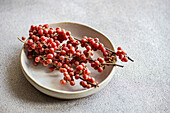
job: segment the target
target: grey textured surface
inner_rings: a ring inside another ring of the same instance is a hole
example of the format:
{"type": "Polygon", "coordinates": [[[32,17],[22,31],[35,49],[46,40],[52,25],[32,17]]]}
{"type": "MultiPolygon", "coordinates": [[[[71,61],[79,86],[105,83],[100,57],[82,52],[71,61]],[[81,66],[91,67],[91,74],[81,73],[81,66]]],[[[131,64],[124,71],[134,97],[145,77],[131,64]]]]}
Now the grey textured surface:
{"type": "Polygon", "coordinates": [[[37,1],[31,0],[27,1],[17,0],[0,0],[0,53],[1,57],[0,62],[0,113],[35,113],[39,112],[43,113],[52,112],[58,113],[62,112],[69,113],[97,113],[95,112],[102,113],[170,113],[170,43],[170,0],[111,0],[65,0],[41,0],[37,1]],[[18,36],[28,35],[28,29],[31,24],[36,24],[61,22],[62,21],[70,21],[83,23],[91,26],[101,31],[106,34],[116,47],[121,46],[135,59],[135,63],[128,62],[123,69],[117,67],[115,71],[114,79],[103,89],[99,92],[91,96],[76,100],[65,101],[56,99],[45,95],[36,90],[25,78],[20,68],[19,60],[19,56],[22,45],[16,38],[18,36]]]}

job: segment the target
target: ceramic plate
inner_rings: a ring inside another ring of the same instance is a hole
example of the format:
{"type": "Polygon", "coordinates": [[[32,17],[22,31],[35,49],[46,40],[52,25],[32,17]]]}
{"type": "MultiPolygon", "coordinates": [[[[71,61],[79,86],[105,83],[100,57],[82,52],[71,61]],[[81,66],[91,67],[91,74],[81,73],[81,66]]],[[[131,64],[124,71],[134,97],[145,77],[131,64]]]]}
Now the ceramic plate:
{"type": "MultiPolygon", "coordinates": [[[[94,77],[99,83],[99,87],[95,88],[87,89],[84,88],[79,85],[80,80],[75,80],[76,85],[75,86],[71,86],[68,84],[64,85],[60,84],[60,80],[64,77],[63,76],[59,71],[50,72],[48,71],[48,67],[45,67],[40,64],[38,66],[34,66],[33,64],[33,60],[28,59],[25,51],[24,48],[22,48],[20,60],[22,70],[24,74],[27,79],[35,88],[44,93],[50,96],[62,99],[73,99],[85,97],[93,94],[102,89],[111,79],[113,75],[113,66],[106,66],[105,70],[101,73],[100,73],[92,68],[89,68],[91,72],[91,74],[90,75],[94,77]]],[[[60,27],[65,29],[71,31],[73,37],[79,38],[80,40],[83,36],[94,37],[94,38],[98,37],[100,41],[101,42],[107,47],[113,50],[114,50],[113,46],[107,37],[100,32],[88,26],[77,23],[67,22],[61,22],[63,23],[58,23],[50,24],[50,27],[57,28],[55,27],[60,27]]],[[[102,53],[100,51],[96,51],[94,52],[95,56],[92,58],[98,58],[96,57],[101,56],[103,57],[102,53]]],[[[88,66],[89,67],[90,67],[89,63],[88,66]]]]}

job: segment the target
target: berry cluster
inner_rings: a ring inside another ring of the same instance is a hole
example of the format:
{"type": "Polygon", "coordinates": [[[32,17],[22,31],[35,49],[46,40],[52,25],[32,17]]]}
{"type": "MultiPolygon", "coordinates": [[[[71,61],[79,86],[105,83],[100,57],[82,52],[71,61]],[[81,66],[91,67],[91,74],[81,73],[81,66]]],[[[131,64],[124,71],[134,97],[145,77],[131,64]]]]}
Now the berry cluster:
{"type": "Polygon", "coordinates": [[[70,83],[71,87],[75,85],[75,80],[80,79],[80,85],[84,87],[85,88],[89,88],[98,86],[98,84],[93,77],[90,77],[90,73],[91,73],[86,64],[88,62],[90,63],[93,68],[99,72],[102,72],[105,68],[106,65],[110,65],[123,67],[121,65],[115,64],[114,63],[114,62],[116,55],[122,60],[120,61],[127,62],[129,58],[132,61],[123,50],[119,46],[117,52],[115,52],[109,49],[104,47],[104,45],[100,42],[98,38],[93,39],[93,38],[85,36],[80,40],[75,38],[72,36],[70,31],[65,31],[65,29],[61,29],[60,27],[55,28],[49,28],[49,27],[48,23],[44,25],[35,26],[31,25],[29,32],[29,37],[26,41],[26,37],[22,37],[21,39],[17,38],[21,41],[24,42],[24,46],[28,52],[28,58],[31,59],[33,58],[34,60],[33,64],[36,66],[40,63],[46,66],[50,65],[49,69],[50,71],[59,70],[62,74],[63,72],[63,79],[59,81],[62,84],[70,83]],[[99,50],[103,53],[104,58],[100,57],[96,58],[98,59],[93,59],[93,55],[94,55],[93,51],[96,51],[99,50]],[[86,49],[82,52],[79,48],[79,44],[80,45],[86,49]]]}

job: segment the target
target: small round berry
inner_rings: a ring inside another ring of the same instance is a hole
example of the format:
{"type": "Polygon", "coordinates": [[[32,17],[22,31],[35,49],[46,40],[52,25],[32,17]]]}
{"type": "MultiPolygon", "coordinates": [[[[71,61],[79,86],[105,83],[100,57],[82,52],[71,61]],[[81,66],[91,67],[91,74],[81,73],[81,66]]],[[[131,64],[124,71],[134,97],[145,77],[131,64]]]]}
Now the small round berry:
{"type": "Polygon", "coordinates": [[[23,40],[25,40],[27,38],[23,36],[22,39],[23,40]]]}
{"type": "Polygon", "coordinates": [[[50,25],[47,24],[43,25],[43,27],[48,28],[49,26],[50,25]]]}
{"type": "Polygon", "coordinates": [[[80,41],[83,43],[86,43],[87,41],[88,40],[84,38],[80,41]]]}
{"type": "Polygon", "coordinates": [[[122,50],[122,48],[120,47],[118,47],[117,50],[122,50]]]}
{"type": "Polygon", "coordinates": [[[121,61],[123,62],[127,62],[128,60],[128,58],[127,57],[123,57],[121,61]]]}
{"type": "Polygon", "coordinates": [[[49,53],[47,56],[48,59],[52,59],[53,58],[53,54],[49,53]]]}
{"type": "Polygon", "coordinates": [[[120,61],[123,57],[124,57],[121,53],[119,56],[120,61]]]}
{"type": "Polygon", "coordinates": [[[47,41],[50,43],[51,43],[55,40],[52,38],[51,38],[47,41]]]}
{"type": "Polygon", "coordinates": [[[117,57],[118,56],[123,53],[122,52],[121,49],[120,51],[119,49],[116,53],[117,57]]]}
{"type": "Polygon", "coordinates": [[[99,42],[99,39],[97,38],[95,38],[94,41],[99,42]]]}
{"type": "Polygon", "coordinates": [[[61,60],[64,60],[64,56],[59,56],[60,61],[61,60]]]}
{"type": "Polygon", "coordinates": [[[39,35],[42,36],[43,34],[43,30],[42,29],[38,31],[39,35]]]}
{"type": "Polygon", "coordinates": [[[85,80],[88,80],[89,76],[86,74],[84,74],[83,77],[85,80]]]}
{"type": "Polygon", "coordinates": [[[94,43],[94,46],[97,50],[99,48],[99,44],[98,43],[94,43]]]}
{"type": "Polygon", "coordinates": [[[91,46],[86,46],[86,48],[88,51],[91,50],[91,46]]]}
{"type": "Polygon", "coordinates": [[[64,76],[67,76],[68,74],[68,72],[64,72],[64,76]]]}
{"type": "Polygon", "coordinates": [[[61,81],[60,79],[60,83],[64,85],[67,83],[66,80],[62,79],[61,81]]]}
{"type": "Polygon", "coordinates": [[[87,80],[90,81],[88,82],[95,83],[95,79],[92,77],[87,80]]]}
{"type": "Polygon", "coordinates": [[[87,84],[87,87],[88,89],[92,87],[91,84],[87,84]]]}
{"type": "Polygon", "coordinates": [[[75,85],[75,82],[74,81],[70,81],[70,85],[73,86],[75,85]]]}
{"type": "Polygon", "coordinates": [[[47,61],[44,61],[43,64],[44,66],[48,66],[48,65],[47,61]]]}
{"type": "Polygon", "coordinates": [[[82,84],[81,82],[82,86],[86,87],[87,86],[87,82],[86,81],[82,81],[82,84]]]}
{"type": "Polygon", "coordinates": [[[86,65],[85,63],[81,63],[81,64],[84,68],[86,65]]]}
{"type": "Polygon", "coordinates": [[[67,54],[66,53],[66,51],[65,50],[61,50],[60,54],[63,55],[67,54]]]}
{"type": "Polygon", "coordinates": [[[52,63],[52,59],[47,59],[47,63],[50,64],[52,63]]]}
{"type": "Polygon", "coordinates": [[[62,66],[62,63],[60,62],[58,62],[57,66],[60,67],[62,66]]]}
{"type": "Polygon", "coordinates": [[[32,49],[35,49],[36,47],[35,43],[34,45],[33,43],[31,46],[32,49]]]}
{"type": "Polygon", "coordinates": [[[99,66],[100,64],[101,63],[97,60],[94,62],[96,66],[99,66]]]}
{"type": "Polygon", "coordinates": [[[43,33],[47,35],[48,34],[48,30],[47,29],[43,29],[43,33]]]}
{"type": "Polygon", "coordinates": [[[79,79],[80,77],[79,73],[78,75],[77,73],[75,76],[75,79],[79,79]]]}
{"type": "Polygon", "coordinates": [[[101,68],[100,66],[98,69],[98,72],[102,72],[103,70],[102,66],[101,68]]]}
{"type": "Polygon", "coordinates": [[[69,72],[70,77],[71,76],[74,76],[74,72],[69,72]]]}
{"type": "Polygon", "coordinates": [[[84,61],[86,60],[86,56],[85,55],[81,55],[81,60],[84,61]]]}
{"type": "Polygon", "coordinates": [[[74,65],[75,63],[75,65],[79,65],[79,61],[75,61],[74,65]]]}
{"type": "Polygon", "coordinates": [[[97,59],[100,63],[104,63],[104,58],[98,57],[97,59]]]}
{"type": "Polygon", "coordinates": [[[79,65],[75,68],[78,70],[83,70],[83,66],[81,65],[79,65]]]}
{"type": "Polygon", "coordinates": [[[66,35],[70,36],[72,34],[70,33],[72,32],[68,31],[67,30],[66,35]]]}
{"type": "Polygon", "coordinates": [[[33,40],[31,39],[29,39],[28,42],[29,45],[32,45],[33,44],[33,40]]]}
{"type": "Polygon", "coordinates": [[[35,62],[39,62],[40,61],[40,57],[36,57],[35,60],[35,62]]]}

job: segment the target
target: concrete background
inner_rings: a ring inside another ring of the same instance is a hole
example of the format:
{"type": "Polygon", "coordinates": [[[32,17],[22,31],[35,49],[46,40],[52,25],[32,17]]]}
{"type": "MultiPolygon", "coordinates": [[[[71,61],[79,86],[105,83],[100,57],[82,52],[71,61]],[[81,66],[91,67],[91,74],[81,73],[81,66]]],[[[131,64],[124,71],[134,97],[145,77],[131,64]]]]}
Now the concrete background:
{"type": "Polygon", "coordinates": [[[0,0],[0,57],[1,55],[0,64],[0,112],[3,113],[51,113],[129,113],[170,113],[170,0],[92,0],[38,0],[31,0],[27,1],[21,0],[0,0]],[[31,24],[36,24],[60,22],[62,21],[70,21],[83,23],[91,26],[101,31],[106,34],[116,47],[121,46],[127,51],[129,55],[135,59],[135,63],[128,62],[123,69],[117,67],[112,81],[103,89],[99,92],[91,96],[76,100],[65,101],[56,99],[45,95],[36,90],[25,78],[20,68],[19,60],[19,56],[22,45],[16,38],[18,36],[28,35],[28,30],[31,24]]]}

